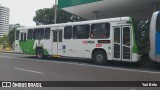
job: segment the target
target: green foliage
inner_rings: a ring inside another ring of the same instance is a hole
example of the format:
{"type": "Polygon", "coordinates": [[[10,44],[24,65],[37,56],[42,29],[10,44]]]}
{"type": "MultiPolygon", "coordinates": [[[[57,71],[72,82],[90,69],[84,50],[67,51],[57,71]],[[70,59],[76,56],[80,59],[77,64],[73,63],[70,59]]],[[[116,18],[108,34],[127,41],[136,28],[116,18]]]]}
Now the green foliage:
{"type": "Polygon", "coordinates": [[[7,40],[8,38],[8,43],[11,48],[15,40],[15,34],[16,28],[15,28],[9,32],[8,36],[7,40]]]}
{"type": "Polygon", "coordinates": [[[8,37],[9,36],[5,35],[4,36],[0,38],[0,45],[3,45],[3,49],[4,48],[6,47],[9,46],[8,41],[8,37]]]}
{"type": "MultiPolygon", "coordinates": [[[[51,7],[53,8],[47,8],[41,9],[36,11],[36,15],[33,19],[33,20],[37,25],[41,25],[54,24],[54,14],[55,16],[54,11],[55,6],[51,7]]],[[[61,9],[57,9],[57,23],[61,23],[72,22],[79,21],[83,21],[86,20],[78,16],[72,14],[61,9]]]]}
{"type": "Polygon", "coordinates": [[[3,48],[8,47],[12,47],[13,44],[15,39],[15,33],[16,29],[14,27],[14,29],[10,31],[8,35],[4,35],[4,36],[0,38],[0,45],[3,45],[3,48]]]}
{"type": "Polygon", "coordinates": [[[136,41],[138,45],[139,49],[140,50],[142,54],[144,54],[148,53],[149,49],[149,33],[150,21],[148,20],[135,20],[134,23],[135,30],[136,36],[136,41]]]}

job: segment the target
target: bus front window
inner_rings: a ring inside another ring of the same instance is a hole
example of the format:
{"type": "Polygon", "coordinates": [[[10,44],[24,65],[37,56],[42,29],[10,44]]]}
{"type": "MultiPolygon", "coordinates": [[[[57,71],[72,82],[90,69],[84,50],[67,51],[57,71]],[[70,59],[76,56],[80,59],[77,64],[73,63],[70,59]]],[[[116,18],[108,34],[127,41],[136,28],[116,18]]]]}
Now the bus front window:
{"type": "Polygon", "coordinates": [[[157,18],[156,27],[156,29],[159,33],[160,31],[160,11],[157,18]]]}

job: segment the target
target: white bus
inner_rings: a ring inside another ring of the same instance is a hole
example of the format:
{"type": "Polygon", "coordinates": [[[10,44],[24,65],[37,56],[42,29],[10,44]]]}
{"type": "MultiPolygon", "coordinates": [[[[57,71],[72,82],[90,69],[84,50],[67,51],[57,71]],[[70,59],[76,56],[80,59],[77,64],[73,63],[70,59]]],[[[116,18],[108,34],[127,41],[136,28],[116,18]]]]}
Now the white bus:
{"type": "Polygon", "coordinates": [[[151,20],[150,29],[150,50],[149,55],[151,59],[152,60],[158,62],[160,62],[160,11],[156,11],[158,12],[154,12],[151,20]]]}
{"type": "Polygon", "coordinates": [[[60,24],[45,25],[33,27],[20,28],[16,31],[15,40],[15,51],[19,53],[22,53],[35,55],[39,58],[43,58],[45,56],[50,55],[54,57],[63,58],[82,58],[94,60],[95,63],[100,64],[104,64],[109,60],[123,61],[132,62],[137,62],[141,59],[140,58],[138,47],[135,40],[135,31],[133,26],[132,23],[128,23],[128,22],[132,22],[132,18],[130,17],[117,17],[119,18],[115,18],[96,20],[77,22],[64,23],[60,24]]]}

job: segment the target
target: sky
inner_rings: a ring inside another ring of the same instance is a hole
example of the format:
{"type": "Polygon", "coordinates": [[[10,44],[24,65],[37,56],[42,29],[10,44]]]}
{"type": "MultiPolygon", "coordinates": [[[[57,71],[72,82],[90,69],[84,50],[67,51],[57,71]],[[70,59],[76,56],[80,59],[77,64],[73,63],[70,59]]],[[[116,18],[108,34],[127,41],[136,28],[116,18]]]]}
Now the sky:
{"type": "Polygon", "coordinates": [[[37,10],[39,9],[48,8],[52,7],[55,1],[53,0],[0,0],[0,5],[3,6],[10,8],[10,24],[15,24],[19,23],[22,26],[36,26],[36,24],[33,20],[33,18],[35,15],[37,10]]]}

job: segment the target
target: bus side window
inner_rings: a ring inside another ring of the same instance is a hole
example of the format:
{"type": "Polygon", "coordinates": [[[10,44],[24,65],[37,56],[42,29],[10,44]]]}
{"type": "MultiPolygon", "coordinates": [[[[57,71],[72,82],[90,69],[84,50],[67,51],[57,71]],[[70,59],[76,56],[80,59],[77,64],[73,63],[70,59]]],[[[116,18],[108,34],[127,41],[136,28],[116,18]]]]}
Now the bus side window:
{"type": "Polygon", "coordinates": [[[50,39],[50,28],[45,28],[44,40],[45,39],[50,39]]]}
{"type": "Polygon", "coordinates": [[[58,32],[57,31],[53,31],[53,42],[57,42],[57,34],[58,32]]]}
{"type": "Polygon", "coordinates": [[[20,32],[18,29],[16,32],[16,40],[19,40],[20,32]]]}
{"type": "Polygon", "coordinates": [[[88,39],[89,37],[89,35],[90,25],[81,25],[77,26],[74,26],[73,29],[73,39],[88,39]]]}
{"type": "Polygon", "coordinates": [[[63,32],[61,31],[59,31],[59,42],[63,42],[62,41],[63,32]]]}
{"type": "Polygon", "coordinates": [[[94,39],[107,38],[109,38],[110,34],[110,24],[108,23],[100,23],[102,24],[98,23],[100,24],[92,24],[91,27],[91,32],[90,37],[94,39]]]}
{"type": "Polygon", "coordinates": [[[44,36],[44,29],[42,28],[38,28],[40,29],[34,29],[34,39],[38,40],[42,40],[44,36]]]}
{"type": "Polygon", "coordinates": [[[23,40],[23,33],[21,33],[21,40],[23,40]]]}
{"type": "Polygon", "coordinates": [[[26,33],[24,33],[24,41],[26,41],[27,40],[26,35],[26,33]]]}
{"type": "Polygon", "coordinates": [[[33,36],[33,29],[29,29],[28,32],[27,38],[28,40],[32,40],[33,36]]]}
{"type": "Polygon", "coordinates": [[[72,26],[66,26],[64,29],[64,39],[71,39],[72,37],[72,26]]]}

